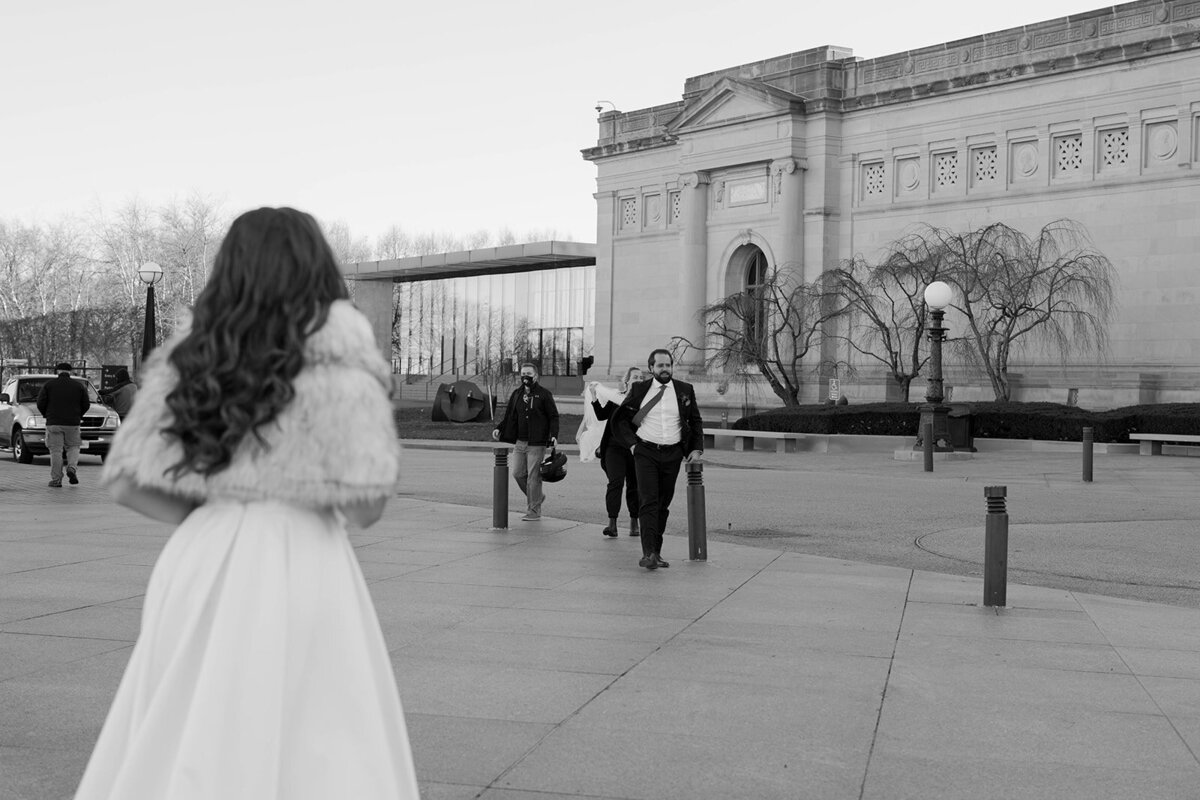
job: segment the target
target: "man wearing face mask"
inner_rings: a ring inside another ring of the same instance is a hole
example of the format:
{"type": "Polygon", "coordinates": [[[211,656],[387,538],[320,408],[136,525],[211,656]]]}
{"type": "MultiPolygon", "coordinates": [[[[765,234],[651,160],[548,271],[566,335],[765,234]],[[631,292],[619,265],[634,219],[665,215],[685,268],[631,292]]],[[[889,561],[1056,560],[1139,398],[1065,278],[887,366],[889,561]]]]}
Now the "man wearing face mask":
{"type": "Polygon", "coordinates": [[[510,396],[503,419],[493,432],[493,440],[514,444],[513,476],[518,486],[527,498],[527,512],[522,521],[538,521],[543,500],[541,466],[547,447],[556,445],[559,428],[559,415],[552,393],[537,383],[538,371],[534,364],[526,362],[520,368],[521,385],[510,396]]]}
{"type": "Polygon", "coordinates": [[[663,535],[682,462],[699,462],[703,453],[703,424],[692,385],[672,379],[673,358],[668,350],[656,349],[649,355],[648,366],[653,379],[633,386],[613,416],[613,439],[632,451],[640,501],[639,518],[643,556],[638,565],[651,570],[670,566],[661,556],[663,535]]]}

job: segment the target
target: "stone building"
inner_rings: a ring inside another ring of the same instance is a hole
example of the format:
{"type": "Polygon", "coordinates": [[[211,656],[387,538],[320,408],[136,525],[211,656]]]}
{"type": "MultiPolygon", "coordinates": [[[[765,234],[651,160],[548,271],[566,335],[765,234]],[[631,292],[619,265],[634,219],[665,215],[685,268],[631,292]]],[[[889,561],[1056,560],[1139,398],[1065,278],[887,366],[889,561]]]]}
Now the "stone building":
{"type": "MultiPolygon", "coordinates": [[[[1026,350],[1011,365],[1020,376],[1014,399],[1067,399],[1068,388],[1077,388],[1081,406],[1104,407],[1146,401],[1200,400],[1200,1],[1144,0],[869,60],[856,59],[848,48],[825,46],[687,78],[681,99],[646,109],[601,113],[598,143],[582,152],[597,167],[595,373],[615,375],[676,335],[702,341],[697,308],[744,288],[762,268],[795,270],[807,280],[857,254],[876,259],[884,246],[921,222],[963,231],[999,220],[1031,234],[1059,217],[1080,222],[1118,270],[1117,308],[1106,356],[1063,365],[1057,355],[1026,350]]],[[[885,376],[864,365],[843,387],[853,400],[882,399],[885,376]]],[[[956,399],[992,398],[985,378],[947,364],[956,399]]],[[[701,383],[702,401],[717,403],[721,376],[699,376],[694,363],[680,365],[701,383]]],[[[822,400],[824,387],[814,374],[801,399],[822,400]]]]}

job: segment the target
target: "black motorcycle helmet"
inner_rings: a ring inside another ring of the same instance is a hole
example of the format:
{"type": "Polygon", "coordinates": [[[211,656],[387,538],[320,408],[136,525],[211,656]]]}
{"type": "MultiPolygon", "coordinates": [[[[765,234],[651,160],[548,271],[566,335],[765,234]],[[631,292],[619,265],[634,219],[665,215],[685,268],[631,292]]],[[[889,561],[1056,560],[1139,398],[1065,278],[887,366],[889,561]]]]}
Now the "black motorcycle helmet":
{"type": "Polygon", "coordinates": [[[565,478],[566,474],[567,455],[558,451],[552,446],[543,459],[540,467],[540,471],[543,482],[558,482],[565,478]]]}

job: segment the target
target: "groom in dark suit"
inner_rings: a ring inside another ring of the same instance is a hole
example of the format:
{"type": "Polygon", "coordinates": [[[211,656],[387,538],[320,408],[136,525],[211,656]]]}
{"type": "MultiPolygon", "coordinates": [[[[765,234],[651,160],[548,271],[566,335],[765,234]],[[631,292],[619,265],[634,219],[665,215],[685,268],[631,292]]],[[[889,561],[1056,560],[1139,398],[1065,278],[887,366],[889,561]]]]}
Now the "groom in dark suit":
{"type": "Polygon", "coordinates": [[[670,565],[661,558],[663,535],[682,461],[697,462],[703,454],[703,425],[692,385],[672,379],[673,358],[668,350],[656,349],[649,355],[648,366],[653,379],[633,386],[613,416],[613,440],[632,450],[640,500],[639,519],[643,556],[638,565],[651,570],[670,565]]]}

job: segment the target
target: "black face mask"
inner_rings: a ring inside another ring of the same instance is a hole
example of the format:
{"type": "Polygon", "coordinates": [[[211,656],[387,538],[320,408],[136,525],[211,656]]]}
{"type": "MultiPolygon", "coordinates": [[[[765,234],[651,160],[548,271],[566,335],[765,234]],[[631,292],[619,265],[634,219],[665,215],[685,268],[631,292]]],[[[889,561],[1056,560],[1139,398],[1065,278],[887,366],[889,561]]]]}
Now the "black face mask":
{"type": "Polygon", "coordinates": [[[521,376],[521,382],[523,386],[527,387],[531,387],[534,383],[534,378],[530,376],[521,376]]]}

